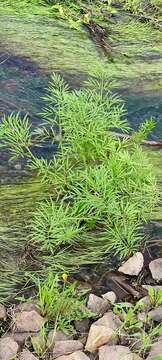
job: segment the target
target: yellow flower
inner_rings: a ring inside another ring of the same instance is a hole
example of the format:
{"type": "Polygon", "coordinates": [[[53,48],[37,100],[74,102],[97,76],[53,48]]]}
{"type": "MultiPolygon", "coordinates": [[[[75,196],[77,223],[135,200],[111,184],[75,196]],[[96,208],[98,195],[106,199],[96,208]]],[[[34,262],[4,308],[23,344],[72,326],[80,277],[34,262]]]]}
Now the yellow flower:
{"type": "Polygon", "coordinates": [[[64,282],[67,282],[68,278],[68,274],[67,273],[63,273],[62,276],[62,280],[63,278],[64,282]]]}

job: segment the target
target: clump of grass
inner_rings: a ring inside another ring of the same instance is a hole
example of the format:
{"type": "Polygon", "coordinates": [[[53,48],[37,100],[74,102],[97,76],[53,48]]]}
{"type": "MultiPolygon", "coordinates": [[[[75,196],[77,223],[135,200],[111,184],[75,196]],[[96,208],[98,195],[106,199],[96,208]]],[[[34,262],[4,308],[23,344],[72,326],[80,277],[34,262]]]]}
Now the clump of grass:
{"type": "Polygon", "coordinates": [[[49,321],[54,323],[55,330],[61,330],[67,333],[74,332],[73,321],[95,316],[96,315],[86,308],[86,301],[85,294],[77,291],[77,283],[70,283],[66,282],[60,285],[59,281],[58,276],[55,276],[51,273],[49,273],[45,280],[40,281],[39,279],[37,284],[39,291],[39,307],[42,314],[49,321]]]}
{"type": "Polygon", "coordinates": [[[112,92],[112,83],[107,77],[106,71],[102,70],[97,74],[92,76],[86,84],[86,88],[70,91],[68,86],[58,74],[53,74],[45,100],[47,105],[42,114],[44,120],[41,130],[33,132],[26,117],[21,121],[19,116],[12,115],[4,119],[0,127],[0,136],[3,147],[8,147],[12,156],[23,157],[27,158],[30,168],[37,170],[42,181],[50,184],[54,190],[53,196],[46,202],[39,205],[38,210],[34,213],[30,236],[32,247],[33,241],[37,251],[36,256],[39,261],[54,272],[65,269],[74,271],[82,265],[102,262],[113,254],[121,258],[129,256],[138,249],[143,238],[139,230],[142,224],[148,221],[156,203],[156,184],[152,169],[146,155],[140,145],[141,140],[146,137],[155,124],[152,120],[145,122],[137,132],[133,133],[131,139],[120,140],[112,131],[127,132],[131,130],[125,116],[126,112],[121,98],[112,92]],[[59,144],[56,156],[48,162],[33,155],[32,144],[39,140],[39,142],[50,137],[52,142],[56,142],[59,127],[59,144]]]}

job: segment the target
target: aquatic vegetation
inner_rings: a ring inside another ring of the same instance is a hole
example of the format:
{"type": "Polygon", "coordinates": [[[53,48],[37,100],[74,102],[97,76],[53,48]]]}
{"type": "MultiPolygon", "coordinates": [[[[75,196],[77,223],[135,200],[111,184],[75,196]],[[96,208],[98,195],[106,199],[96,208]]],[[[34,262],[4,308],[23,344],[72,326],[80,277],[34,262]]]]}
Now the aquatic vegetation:
{"type": "Polygon", "coordinates": [[[140,146],[141,140],[146,137],[154,125],[154,121],[146,121],[137,132],[133,133],[131,139],[120,140],[113,134],[113,130],[126,132],[130,129],[126,119],[124,105],[121,99],[110,90],[113,85],[107,75],[106,71],[102,70],[86,83],[86,88],[71,91],[59,74],[53,74],[45,100],[47,104],[42,113],[43,121],[42,127],[36,131],[31,128],[27,116],[21,121],[19,115],[12,115],[4,118],[0,127],[0,137],[3,147],[8,147],[12,156],[27,158],[29,168],[38,172],[39,179],[53,188],[53,194],[49,193],[49,200],[39,205],[33,216],[33,221],[30,227],[29,246],[35,246],[35,252],[38,263],[45,264],[47,269],[56,272],[64,270],[75,271],[82,265],[100,263],[111,257],[112,252],[120,258],[127,257],[138,249],[143,238],[139,227],[149,219],[156,203],[156,184],[152,169],[146,155],[140,146]],[[49,161],[35,157],[32,151],[32,145],[39,146],[46,140],[58,144],[57,155],[49,161]]]}

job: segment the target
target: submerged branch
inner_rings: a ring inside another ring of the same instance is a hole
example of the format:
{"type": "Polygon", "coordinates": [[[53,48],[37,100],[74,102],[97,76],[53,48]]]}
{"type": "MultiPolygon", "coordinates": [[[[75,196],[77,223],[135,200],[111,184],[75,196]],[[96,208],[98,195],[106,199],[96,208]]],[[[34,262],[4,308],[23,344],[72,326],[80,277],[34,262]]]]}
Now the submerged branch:
{"type": "MultiPolygon", "coordinates": [[[[143,140],[140,142],[144,145],[153,146],[162,147],[162,140],[160,141],[147,140],[143,140]]],[[[119,138],[126,139],[131,139],[132,136],[130,135],[125,134],[121,133],[113,132],[112,134],[119,137],[119,138]]]]}

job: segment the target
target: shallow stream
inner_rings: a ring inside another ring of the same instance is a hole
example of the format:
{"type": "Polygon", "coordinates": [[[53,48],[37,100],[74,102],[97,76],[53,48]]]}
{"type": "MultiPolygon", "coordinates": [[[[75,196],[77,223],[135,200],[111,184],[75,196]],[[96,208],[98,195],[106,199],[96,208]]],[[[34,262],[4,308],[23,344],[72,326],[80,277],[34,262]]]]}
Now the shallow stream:
{"type": "MultiPolygon", "coordinates": [[[[59,71],[69,83],[72,88],[80,87],[91,69],[95,68],[97,64],[105,61],[103,52],[90,38],[86,30],[76,31],[61,22],[54,19],[37,16],[21,17],[14,15],[0,15],[0,116],[17,110],[22,114],[28,114],[34,126],[38,127],[41,120],[39,114],[43,106],[42,97],[45,93],[50,75],[53,71],[59,71]]],[[[112,24],[112,30],[111,41],[114,45],[113,50],[114,61],[107,64],[111,76],[119,81],[118,91],[125,100],[128,113],[128,118],[133,128],[137,127],[144,119],[152,117],[156,119],[157,123],[155,130],[151,135],[152,140],[162,139],[162,39],[160,31],[153,31],[152,37],[143,31],[140,36],[134,32],[133,24],[129,25],[128,17],[118,18],[118,26],[112,24]],[[130,26],[133,28],[130,36],[130,26]]],[[[13,279],[15,274],[21,274],[22,267],[27,269],[24,251],[25,242],[28,232],[28,223],[33,205],[46,196],[46,189],[33,178],[29,177],[25,169],[21,164],[8,161],[8,154],[1,152],[0,159],[0,170],[1,174],[0,181],[0,241],[1,265],[0,282],[3,290],[3,282],[10,282],[7,272],[11,275],[11,268],[13,279]]],[[[160,183],[162,179],[162,155],[161,150],[149,151],[151,160],[155,165],[160,183]]],[[[161,238],[162,228],[153,224],[155,237],[161,238]]],[[[159,206],[153,220],[162,221],[162,212],[159,206]]],[[[48,155],[49,149],[47,145],[42,151],[44,155],[48,155]]]]}

